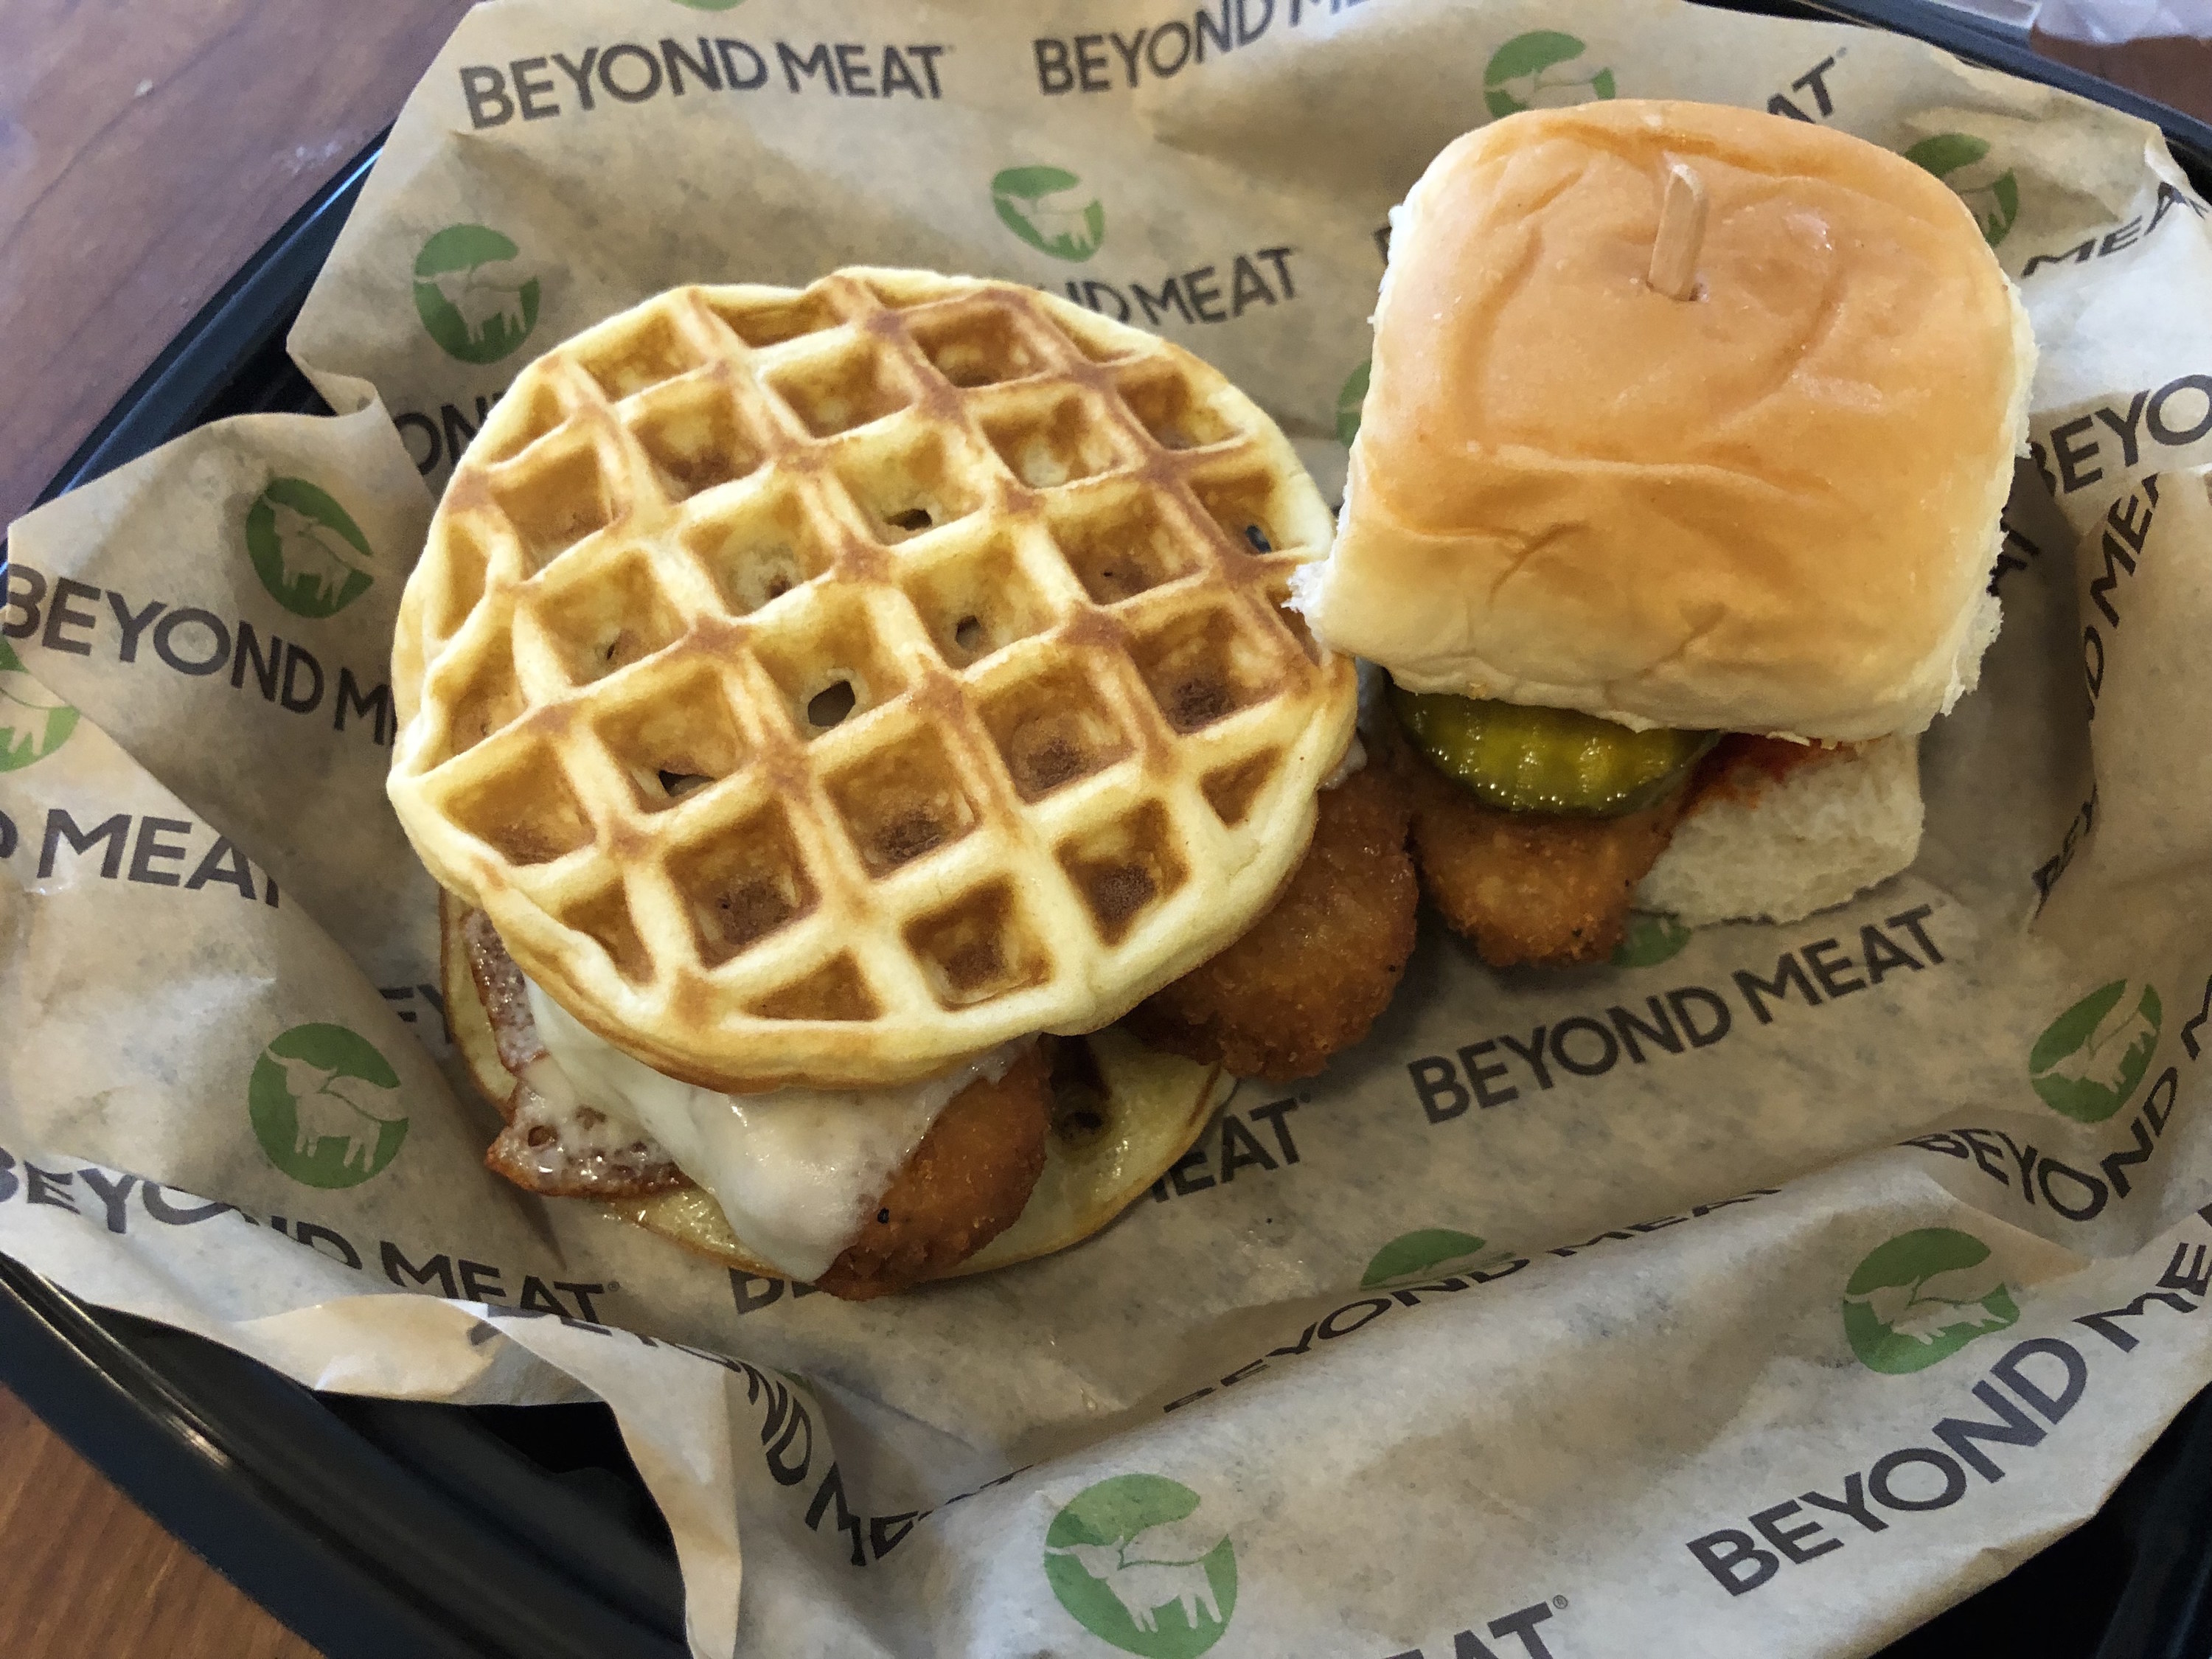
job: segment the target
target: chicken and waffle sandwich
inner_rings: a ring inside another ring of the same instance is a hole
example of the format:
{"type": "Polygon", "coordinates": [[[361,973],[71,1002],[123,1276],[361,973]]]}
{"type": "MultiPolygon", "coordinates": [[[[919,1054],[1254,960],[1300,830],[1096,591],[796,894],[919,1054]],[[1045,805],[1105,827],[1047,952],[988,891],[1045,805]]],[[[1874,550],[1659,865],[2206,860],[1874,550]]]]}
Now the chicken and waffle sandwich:
{"type": "Polygon", "coordinates": [[[850,270],[799,291],[748,286],[674,289],[568,340],[524,370],[482,428],[447,489],[399,614],[392,676],[402,722],[388,791],[411,842],[442,889],[448,1020],[474,1079],[507,1120],[487,1164],[537,1193],[586,1200],[732,1265],[860,1297],[1057,1249],[1095,1232],[1187,1152],[1234,1073],[1303,1075],[1363,1034],[1394,990],[1413,938],[1404,785],[1388,768],[1358,769],[1354,665],[1319,647],[1284,601],[1294,571],[1326,554],[1332,517],[1279,430],[1217,372],[1161,340],[1018,286],[903,270],[850,270]]]}

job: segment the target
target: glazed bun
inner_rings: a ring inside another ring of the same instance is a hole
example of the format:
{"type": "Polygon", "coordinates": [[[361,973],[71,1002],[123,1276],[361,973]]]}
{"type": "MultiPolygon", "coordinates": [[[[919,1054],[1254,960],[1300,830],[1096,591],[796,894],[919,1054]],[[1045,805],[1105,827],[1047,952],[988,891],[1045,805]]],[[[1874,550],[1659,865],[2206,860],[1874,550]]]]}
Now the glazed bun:
{"type": "Polygon", "coordinates": [[[2034,349],[2024,310],[1966,206],[1940,181],[1897,155],[1838,131],[1732,107],[1624,100],[1515,114],[1456,140],[1436,158],[1395,216],[1370,381],[1332,556],[1300,575],[1297,603],[1328,645],[1382,664],[1404,686],[1583,710],[1620,722],[1851,741],[1921,730],[1972,685],[1998,617],[1985,587],[2025,422],[2034,349]],[[1680,161],[1699,174],[1710,201],[1694,298],[1666,298],[1645,281],[1668,167],[1680,161]]]}

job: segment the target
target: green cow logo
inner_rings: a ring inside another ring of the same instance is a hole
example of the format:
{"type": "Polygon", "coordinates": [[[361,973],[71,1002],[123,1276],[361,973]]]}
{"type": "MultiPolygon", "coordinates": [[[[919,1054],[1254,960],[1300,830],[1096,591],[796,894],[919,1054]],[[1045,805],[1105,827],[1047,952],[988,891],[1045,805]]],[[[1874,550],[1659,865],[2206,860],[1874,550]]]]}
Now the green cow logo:
{"type": "Polygon", "coordinates": [[[1188,1521],[1201,1504],[1197,1492],[1155,1474],[1116,1476],[1086,1488],[1057,1514],[1047,1532],[1043,1570],[1060,1604],[1085,1630],[1118,1649],[1151,1659],[1195,1659],[1220,1639],[1235,1612],[1237,1583],[1233,1546],[1224,1534],[1206,1543],[1210,1528],[1188,1521]]]}
{"type": "Polygon", "coordinates": [[[264,586],[284,608],[305,618],[327,617],[342,610],[373,585],[372,553],[366,538],[349,515],[329,495],[301,478],[275,478],[248,508],[245,534],[250,558],[264,586]]]}
{"type": "Polygon", "coordinates": [[[0,772],[12,772],[28,766],[59,749],[75,729],[79,712],[57,697],[29,674],[10,645],[0,639],[0,772]]]}
{"type": "Polygon", "coordinates": [[[1073,173],[1050,166],[1026,166],[1002,170],[991,179],[991,191],[994,208],[1001,222],[1027,245],[1054,258],[1078,262],[1088,259],[1103,244],[1105,216],[1102,204],[1094,198],[1085,203],[1076,200],[1082,181],[1073,173]]]}
{"type": "Polygon", "coordinates": [[[269,1043],[256,1063],[248,1087],[248,1112],[257,1139],[275,1166],[305,1185],[327,1189],[355,1187],[379,1174],[392,1162],[405,1139],[410,1121],[400,1109],[398,1075],[377,1048],[351,1030],[332,1024],[311,1024],[293,1027],[269,1043]]]}
{"type": "Polygon", "coordinates": [[[1579,75],[1574,71],[1587,48],[1583,40],[1558,31],[1538,31],[1519,35],[1499,48],[1488,63],[1484,74],[1484,100],[1492,116],[1501,117],[1537,107],[1560,107],[1595,99],[1607,100],[1615,97],[1616,85],[1612,69],[1601,67],[1579,75]]]}
{"type": "Polygon", "coordinates": [[[1637,913],[1632,915],[1625,937],[1610,958],[1611,966],[1640,969],[1662,963],[1679,954],[1691,940],[1692,932],[1671,915],[1637,913]]]}
{"type": "Polygon", "coordinates": [[[504,234],[478,224],[457,224],[438,232],[423,246],[414,265],[414,297],[419,315],[429,336],[452,357],[473,364],[490,364],[510,356],[530,334],[538,319],[541,295],[539,281],[513,264],[520,255],[517,245],[504,234]]]}
{"type": "MultiPolygon", "coordinates": [[[[1372,1288],[1409,1279],[1437,1276],[1454,1269],[1474,1267],[1480,1261],[1487,1242],[1477,1236],[1449,1229],[1424,1229],[1401,1235],[1380,1249],[1370,1260],[1361,1279],[1361,1288],[1372,1288]]],[[[1492,1258],[1502,1257],[1505,1252],[1492,1252],[1492,1258]]]]}
{"type": "Polygon", "coordinates": [[[1334,412],[1335,433],[1340,442],[1349,447],[1358,432],[1364,400],[1370,387],[1372,364],[1370,359],[1355,369],[1344,383],[1337,396],[1334,412]]]}
{"type": "Polygon", "coordinates": [[[1978,1337],[2013,1326],[2020,1314],[2010,1290],[1990,1261],[1990,1247],[1972,1235],[1948,1228],[1913,1231],[1891,1239],[1864,1257],[1846,1285],[1841,1309],[1845,1333],[1854,1353],[1869,1369],[1887,1375],[1909,1375],[1938,1364],[1978,1337]]]}
{"type": "Polygon", "coordinates": [[[1986,161],[1991,147],[1987,140],[1960,133],[1944,133],[1916,143],[1905,152],[1905,158],[1945,182],[1966,203],[1992,249],[2003,240],[2017,220],[2020,201],[2015,174],[1986,161]]]}
{"type": "Polygon", "coordinates": [[[2052,1022],[2031,1048],[2028,1065],[2032,1085],[2043,1102],[2064,1116],[2087,1124],[2104,1121],[2118,1112],[2147,1073],[2160,1032],[2163,1008],[2154,988],[2145,982],[2137,994],[2130,981],[2112,981],[2082,999],[2052,1022]]]}

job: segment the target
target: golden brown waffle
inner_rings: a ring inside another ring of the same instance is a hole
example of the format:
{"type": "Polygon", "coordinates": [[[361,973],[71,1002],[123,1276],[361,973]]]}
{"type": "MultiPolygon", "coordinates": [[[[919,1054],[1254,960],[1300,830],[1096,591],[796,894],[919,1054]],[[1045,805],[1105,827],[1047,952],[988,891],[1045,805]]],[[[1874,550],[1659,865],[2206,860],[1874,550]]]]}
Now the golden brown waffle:
{"type": "Polygon", "coordinates": [[[400,609],[392,677],[402,721],[389,792],[432,874],[488,914],[520,967],[582,1021],[666,1073],[720,1089],[902,1082],[1017,1036],[1094,1030],[1239,936],[1294,868],[1312,831],[1316,790],[1349,742],[1357,699],[1352,661],[1324,656],[1279,604],[1291,569],[1327,550],[1331,516],[1279,430],[1220,375],[1181,349],[1025,288],[918,272],[854,269],[799,291],[733,286],[672,290],[562,344],[519,375],[457,468],[400,609]]]}

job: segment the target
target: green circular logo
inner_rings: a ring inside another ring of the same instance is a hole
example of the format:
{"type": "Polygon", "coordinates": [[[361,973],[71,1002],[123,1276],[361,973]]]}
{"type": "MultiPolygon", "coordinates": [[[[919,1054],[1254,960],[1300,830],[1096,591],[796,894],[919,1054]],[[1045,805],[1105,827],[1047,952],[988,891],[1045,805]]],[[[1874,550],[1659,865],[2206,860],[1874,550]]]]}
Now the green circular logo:
{"type": "Polygon", "coordinates": [[[1625,937],[1610,958],[1611,966],[1628,968],[1649,967],[1664,963],[1680,952],[1688,944],[1692,933],[1672,915],[1635,913],[1631,917],[1625,937]]]}
{"type": "Polygon", "coordinates": [[[1337,395],[1334,413],[1334,426],[1338,441],[1350,447],[1359,428],[1364,403],[1369,391],[1372,363],[1371,359],[1358,366],[1346,380],[1337,395]]]}
{"type": "Polygon", "coordinates": [[[426,331],[451,357],[474,364],[491,364],[511,355],[530,334],[538,317],[540,283],[514,264],[520,251],[506,235],[479,224],[457,224],[438,232],[425,243],[414,264],[414,299],[426,331]]]}
{"type": "Polygon", "coordinates": [[[1224,1534],[1206,1543],[1211,1528],[1188,1520],[1201,1504],[1198,1493],[1164,1476],[1138,1474],[1115,1477],[1087,1487],[1058,1513],[1047,1532],[1043,1566],[1057,1600],[1083,1628],[1116,1648],[1152,1659],[1195,1659],[1218,1641],[1234,1613],[1237,1585],[1233,1546],[1224,1534]]]}
{"type": "Polygon", "coordinates": [[[1001,222],[1027,245],[1052,257],[1070,261],[1086,261],[1103,242],[1105,213],[1097,198],[1079,203],[1075,194],[1081,187],[1079,177],[1061,168],[1042,165],[1012,167],[995,174],[990,186],[994,208],[1001,222]]]}
{"type": "Polygon", "coordinates": [[[1407,1279],[1441,1274],[1455,1266],[1472,1266],[1486,1247],[1486,1240],[1466,1232],[1446,1229],[1425,1229],[1407,1233],[1390,1241],[1374,1255],[1361,1279],[1361,1288],[1370,1288],[1407,1279]]]}
{"type": "Polygon", "coordinates": [[[269,1044],[257,1061],[248,1087],[248,1111],[256,1136],[271,1162],[286,1175],[307,1185],[325,1189],[355,1187],[380,1173],[396,1157],[406,1136],[409,1121],[400,1109],[398,1074],[377,1048],[349,1029],[332,1024],[307,1024],[289,1029],[269,1044]]]}
{"type": "Polygon", "coordinates": [[[1519,35],[1501,46],[1490,59],[1484,74],[1484,101],[1493,118],[1539,107],[1561,107],[1595,99],[1613,99],[1617,89],[1614,76],[1609,67],[1575,72],[1586,47],[1583,40],[1560,31],[1537,31],[1519,35]]]}
{"type": "Polygon", "coordinates": [[[284,608],[305,618],[327,617],[344,608],[373,584],[371,548],[351,517],[325,491],[301,478],[274,478],[248,509],[245,535],[250,558],[264,586],[284,608]]]}
{"type": "Polygon", "coordinates": [[[1901,1376],[1922,1370],[1951,1356],[1978,1337],[2011,1327],[2020,1316],[2011,1292],[1990,1260],[1990,1248],[1973,1236],[1950,1228],[1917,1230],[1893,1238],[1867,1255],[1849,1279],[1842,1304],[1843,1322],[1850,1346],[1861,1362],[1876,1372],[1901,1376]]]}
{"type": "Polygon", "coordinates": [[[0,773],[17,771],[55,752],[67,739],[77,725],[78,713],[31,677],[7,640],[0,639],[0,773]]]}
{"type": "Polygon", "coordinates": [[[2154,988],[2146,982],[2135,995],[2130,981],[2114,981],[2082,999],[2053,1021],[2032,1048],[2027,1063],[2033,1088],[2044,1103],[2063,1115],[2084,1123],[2102,1122],[2118,1113],[2146,1074],[2159,1037],[2163,1008],[2154,988]]]}
{"type": "Polygon", "coordinates": [[[1991,147],[1987,140],[1956,132],[1936,135],[1911,145],[1904,157],[1947,183],[1967,204],[1991,248],[2002,242],[2015,223],[2021,202],[2015,174],[1987,160],[1991,147]]]}

